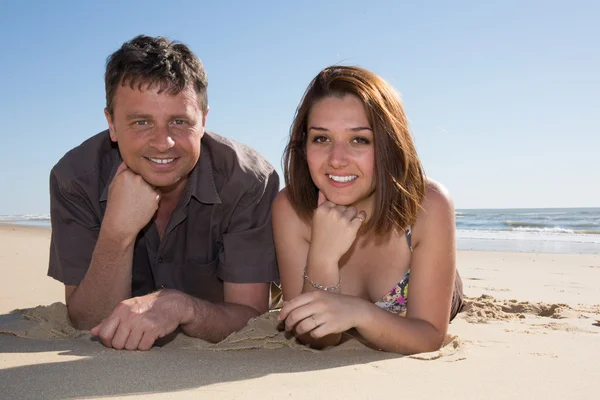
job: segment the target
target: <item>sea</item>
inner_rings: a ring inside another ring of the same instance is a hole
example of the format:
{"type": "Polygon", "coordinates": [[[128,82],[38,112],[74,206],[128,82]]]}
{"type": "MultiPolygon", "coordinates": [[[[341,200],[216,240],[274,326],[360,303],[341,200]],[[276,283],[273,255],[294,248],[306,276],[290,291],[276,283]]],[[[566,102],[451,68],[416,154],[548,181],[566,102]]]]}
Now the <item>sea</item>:
{"type": "MultiPolygon", "coordinates": [[[[456,211],[456,226],[457,248],[461,250],[498,251],[545,253],[594,254],[600,254],[600,207],[598,208],[564,208],[510,209],[461,209],[456,211]]],[[[0,223],[50,228],[49,215],[29,214],[31,215],[0,215],[0,223]]]]}

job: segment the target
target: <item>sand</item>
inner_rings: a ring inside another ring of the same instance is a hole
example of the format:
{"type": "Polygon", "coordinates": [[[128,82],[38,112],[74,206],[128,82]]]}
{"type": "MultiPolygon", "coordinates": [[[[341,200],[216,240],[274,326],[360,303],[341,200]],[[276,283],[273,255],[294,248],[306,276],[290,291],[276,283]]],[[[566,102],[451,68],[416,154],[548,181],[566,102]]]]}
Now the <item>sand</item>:
{"type": "Polygon", "coordinates": [[[243,329],[216,345],[180,334],[172,335],[148,352],[131,352],[106,349],[87,332],[77,331],[68,325],[62,285],[46,276],[49,230],[0,225],[0,384],[0,397],[8,399],[121,398],[216,398],[221,399],[256,398],[377,399],[385,397],[487,399],[524,398],[597,399],[597,380],[600,372],[600,255],[573,255],[484,252],[459,252],[458,262],[468,298],[465,309],[450,326],[447,342],[439,351],[407,357],[373,350],[348,336],[342,345],[326,351],[314,351],[302,346],[279,329],[274,311],[253,320],[243,329]]]}

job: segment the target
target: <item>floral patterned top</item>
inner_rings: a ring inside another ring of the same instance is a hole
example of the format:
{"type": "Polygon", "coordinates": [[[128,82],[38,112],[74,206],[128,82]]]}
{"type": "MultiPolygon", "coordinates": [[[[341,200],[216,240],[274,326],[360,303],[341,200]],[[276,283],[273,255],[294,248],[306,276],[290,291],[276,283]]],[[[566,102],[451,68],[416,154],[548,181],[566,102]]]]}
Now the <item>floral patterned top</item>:
{"type": "MultiPolygon", "coordinates": [[[[408,299],[408,286],[410,275],[410,268],[400,282],[393,287],[388,293],[375,303],[375,305],[387,311],[394,313],[394,314],[405,315],[408,299]]],[[[412,253],[413,250],[411,240],[411,231],[410,227],[406,229],[406,237],[409,248],[412,253]]]]}

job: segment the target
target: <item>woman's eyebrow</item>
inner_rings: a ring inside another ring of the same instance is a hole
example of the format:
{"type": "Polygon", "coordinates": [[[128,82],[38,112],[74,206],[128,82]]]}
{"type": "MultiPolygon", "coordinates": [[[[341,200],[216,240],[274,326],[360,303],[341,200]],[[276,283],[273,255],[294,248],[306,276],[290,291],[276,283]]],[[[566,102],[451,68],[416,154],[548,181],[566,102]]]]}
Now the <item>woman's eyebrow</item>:
{"type": "MultiPolygon", "coordinates": [[[[364,130],[372,131],[372,129],[368,126],[359,126],[357,127],[346,129],[353,132],[363,131],[364,130]]],[[[329,129],[323,127],[317,126],[312,126],[308,128],[309,132],[311,130],[323,131],[328,133],[329,129]]]]}
{"type": "Polygon", "coordinates": [[[353,132],[356,132],[365,130],[372,131],[372,129],[370,127],[366,126],[362,126],[358,127],[350,128],[349,130],[353,132]]]}

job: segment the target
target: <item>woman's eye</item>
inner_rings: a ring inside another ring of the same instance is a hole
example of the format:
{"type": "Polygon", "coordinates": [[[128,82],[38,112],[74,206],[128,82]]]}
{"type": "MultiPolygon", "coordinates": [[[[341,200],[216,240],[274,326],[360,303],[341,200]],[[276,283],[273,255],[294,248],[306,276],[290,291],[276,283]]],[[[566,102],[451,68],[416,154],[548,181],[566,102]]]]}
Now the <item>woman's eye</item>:
{"type": "Polygon", "coordinates": [[[370,144],[370,140],[366,138],[362,137],[357,137],[353,139],[353,143],[362,144],[370,144]]]}
{"type": "Polygon", "coordinates": [[[313,143],[324,143],[328,141],[327,137],[323,136],[317,136],[313,138],[313,143]]]}

